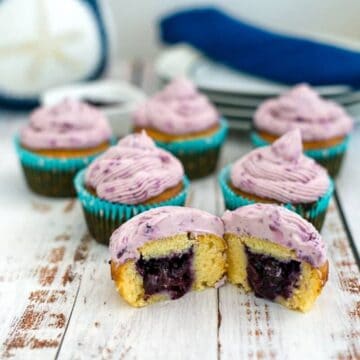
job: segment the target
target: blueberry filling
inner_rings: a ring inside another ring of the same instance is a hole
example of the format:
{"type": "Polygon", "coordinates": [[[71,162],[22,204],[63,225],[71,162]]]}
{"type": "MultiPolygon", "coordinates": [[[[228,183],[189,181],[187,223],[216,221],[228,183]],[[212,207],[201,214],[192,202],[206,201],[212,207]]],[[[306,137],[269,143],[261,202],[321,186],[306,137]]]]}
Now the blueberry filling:
{"type": "Polygon", "coordinates": [[[157,293],[166,292],[168,293],[171,299],[176,299],[181,297],[190,290],[193,282],[192,266],[193,254],[193,249],[191,248],[185,252],[174,254],[165,257],[153,258],[146,260],[142,257],[136,262],[136,268],[137,270],[143,278],[143,285],[145,293],[145,298],[157,293]]]}
{"type": "Polygon", "coordinates": [[[287,300],[292,294],[293,289],[297,286],[300,273],[300,262],[292,260],[287,262],[278,260],[273,257],[265,255],[253,253],[245,246],[247,257],[247,274],[249,283],[256,296],[270,300],[274,300],[277,296],[281,296],[287,300]]]}

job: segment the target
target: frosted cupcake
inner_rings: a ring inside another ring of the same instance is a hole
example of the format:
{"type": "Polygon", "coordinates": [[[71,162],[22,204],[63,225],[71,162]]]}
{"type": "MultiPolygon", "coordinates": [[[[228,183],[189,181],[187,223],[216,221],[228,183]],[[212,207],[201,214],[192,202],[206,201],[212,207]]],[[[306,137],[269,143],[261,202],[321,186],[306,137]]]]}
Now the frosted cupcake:
{"type": "Polygon", "coordinates": [[[178,78],[168,85],[165,89],[154,96],[138,108],[134,115],[134,131],[146,130],[149,135],[156,141],[157,145],[171,152],[180,159],[184,166],[186,174],[193,179],[208,175],[215,171],[220,150],[227,133],[227,125],[225,120],[220,118],[218,112],[205,96],[199,93],[193,83],[184,78],[178,78]]]}
{"type": "Polygon", "coordinates": [[[135,217],[123,225],[112,234],[110,243],[111,265],[111,271],[112,277],[120,294],[131,306],[140,307],[164,300],[176,300],[192,290],[199,290],[220,285],[224,280],[226,269],[226,247],[223,238],[223,224],[220,218],[204,211],[192,208],[170,206],[150,210],[135,217]]]}
{"type": "Polygon", "coordinates": [[[79,199],[82,204],[89,231],[98,242],[107,244],[113,231],[123,223],[135,215],[155,207],[170,205],[184,205],[187,195],[189,182],[185,176],[181,162],[170,153],[157,147],[151,138],[143,133],[129,135],[121,140],[117,145],[112,147],[99,157],[86,169],[82,171],[76,176],[75,184],[79,199]]]}
{"type": "Polygon", "coordinates": [[[328,169],[331,176],[336,176],[339,172],[343,157],[346,151],[350,132],[353,126],[353,121],[351,117],[347,115],[344,109],[334,102],[323,99],[309,86],[304,83],[295,87],[291,90],[278,98],[265,101],[257,110],[254,117],[254,131],[252,134],[252,140],[255,146],[263,146],[271,143],[290,130],[297,128],[301,131],[304,149],[307,155],[311,157],[328,169]]]}
{"type": "Polygon", "coordinates": [[[232,165],[223,169],[219,177],[220,184],[225,200],[226,208],[232,210],[242,206],[257,203],[270,203],[281,204],[296,212],[312,223],[320,230],[323,224],[328,206],[334,189],[333,184],[326,170],[312,159],[302,154],[302,146],[300,130],[293,130],[274,142],[272,145],[253,150],[232,165]]]}
{"type": "Polygon", "coordinates": [[[31,190],[42,195],[56,197],[67,197],[76,195],[73,183],[74,175],[81,169],[85,167],[97,156],[104,151],[111,145],[112,133],[107,120],[102,113],[95,108],[84,103],[72,100],[66,100],[54,106],[37,108],[30,116],[29,122],[20,132],[15,141],[17,150],[27,183],[31,190]]]}
{"type": "Polygon", "coordinates": [[[306,311],[310,309],[321,292],[328,278],[328,262],[326,256],[325,244],[320,235],[312,225],[298,215],[282,207],[268,204],[256,204],[243,207],[231,212],[227,211],[222,218],[225,226],[225,233],[224,237],[227,243],[228,265],[228,278],[231,283],[241,286],[246,292],[254,292],[256,296],[279,303],[293,310],[306,311]]]}

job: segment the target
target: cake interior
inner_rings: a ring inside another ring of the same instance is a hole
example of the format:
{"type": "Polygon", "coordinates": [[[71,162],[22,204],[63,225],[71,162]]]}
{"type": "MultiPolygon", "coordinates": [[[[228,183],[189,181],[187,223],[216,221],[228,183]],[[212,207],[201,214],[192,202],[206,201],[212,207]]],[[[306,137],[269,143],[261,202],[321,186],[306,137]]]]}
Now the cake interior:
{"type": "Polygon", "coordinates": [[[316,268],[307,262],[299,261],[296,255],[295,251],[271,242],[267,240],[249,236],[239,236],[232,234],[224,234],[228,245],[228,277],[230,282],[242,287],[246,292],[254,292],[256,296],[277,302],[293,310],[306,311],[310,309],[319,294],[327,279],[328,271],[328,264],[326,263],[320,268],[316,268]]]}
{"type": "Polygon", "coordinates": [[[181,297],[191,290],[201,290],[209,287],[213,287],[222,279],[226,272],[226,245],[224,239],[212,234],[205,234],[197,235],[190,233],[186,233],[148,242],[139,249],[140,258],[136,260],[129,260],[123,264],[118,265],[113,262],[111,264],[112,277],[121,296],[132,306],[140,307],[163,300],[176,299],[181,297]]]}

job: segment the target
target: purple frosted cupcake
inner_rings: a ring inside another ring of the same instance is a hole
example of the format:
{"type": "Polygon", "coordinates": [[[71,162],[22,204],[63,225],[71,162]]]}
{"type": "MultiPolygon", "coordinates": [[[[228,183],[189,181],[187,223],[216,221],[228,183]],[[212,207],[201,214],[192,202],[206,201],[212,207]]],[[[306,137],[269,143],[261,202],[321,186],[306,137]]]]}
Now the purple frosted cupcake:
{"type": "Polygon", "coordinates": [[[179,160],[166,151],[156,147],[152,139],[143,133],[130,135],[124,138],[116,145],[107,150],[103,155],[98,158],[85,170],[79,173],[75,181],[76,188],[82,205],[90,232],[98,242],[108,243],[111,233],[121,224],[135,215],[151,208],[167,205],[184,205],[188,188],[188,181],[184,175],[183,167],[179,160]]]}
{"type": "Polygon", "coordinates": [[[34,111],[30,116],[29,122],[20,132],[15,141],[21,164],[23,168],[26,180],[31,190],[42,195],[56,197],[66,197],[75,195],[73,180],[76,173],[81,169],[85,167],[98,155],[104,151],[111,145],[112,133],[107,120],[102,113],[95,108],[84,103],[72,100],[66,100],[52,107],[41,107],[34,111]]]}
{"type": "Polygon", "coordinates": [[[353,120],[345,111],[341,106],[332,101],[326,100],[320,97],[313,88],[305,84],[301,84],[277,98],[268,100],[261,104],[254,116],[254,130],[252,134],[252,140],[255,146],[262,146],[270,144],[290,130],[297,129],[301,131],[302,139],[305,153],[327,168],[331,176],[336,176],[339,172],[343,157],[346,151],[350,132],[353,126],[353,120]]]}
{"type": "Polygon", "coordinates": [[[312,159],[303,154],[300,130],[293,130],[276,141],[272,145],[253,150],[230,166],[225,168],[220,175],[220,183],[225,199],[226,207],[232,210],[242,206],[254,203],[270,203],[281,204],[298,213],[312,223],[320,230],[323,224],[327,208],[333,192],[333,184],[326,170],[312,159]]]}

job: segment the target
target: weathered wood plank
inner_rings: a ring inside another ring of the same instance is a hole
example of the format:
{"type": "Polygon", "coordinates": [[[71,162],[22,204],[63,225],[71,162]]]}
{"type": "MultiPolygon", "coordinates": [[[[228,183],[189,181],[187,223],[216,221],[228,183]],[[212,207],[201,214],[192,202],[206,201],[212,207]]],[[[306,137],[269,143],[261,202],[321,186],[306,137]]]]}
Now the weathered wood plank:
{"type": "Polygon", "coordinates": [[[12,133],[18,129],[20,123],[16,121],[11,124],[5,122],[0,124],[0,133],[7,136],[2,138],[2,169],[0,175],[0,197],[6,207],[1,207],[0,224],[2,234],[0,245],[1,260],[0,265],[1,284],[0,291],[1,324],[0,340],[1,346],[0,353],[2,357],[13,356],[20,358],[49,358],[54,357],[64,334],[79,286],[78,267],[79,258],[74,257],[88,240],[85,228],[79,216],[73,216],[74,208],[69,201],[53,201],[33,195],[27,190],[12,146],[12,133]]]}
{"type": "MultiPolygon", "coordinates": [[[[215,288],[199,293],[191,293],[177,301],[158,304],[142,309],[134,309],[124,303],[117,293],[110,278],[108,261],[109,257],[108,250],[104,246],[93,244],[89,256],[89,260],[82,278],[82,282],[77,302],[75,306],[70,324],[59,355],[59,359],[102,358],[117,359],[121,358],[138,359],[151,359],[155,357],[159,359],[197,359],[201,357],[208,359],[215,359],[217,346],[217,296],[215,288]]],[[[214,199],[211,195],[215,188],[214,179],[210,178],[192,184],[193,197],[189,205],[213,211],[215,207],[214,199]]]]}
{"type": "Polygon", "coordinates": [[[344,160],[343,168],[337,181],[337,190],[341,205],[345,215],[358,253],[360,253],[360,223],[359,219],[360,209],[360,166],[359,162],[360,136],[360,127],[357,123],[354,133],[351,137],[347,154],[344,160]]]}
{"type": "MultiPolygon", "coordinates": [[[[317,359],[353,359],[360,358],[360,314],[359,310],[360,302],[360,274],[343,227],[336,205],[333,200],[330,208],[322,234],[328,245],[328,250],[330,266],[330,276],[329,281],[313,310],[306,314],[292,312],[275,304],[245,294],[234,286],[227,285],[219,290],[219,309],[221,316],[221,322],[219,329],[220,358],[229,359],[298,359],[311,358],[315,353],[317,359]]],[[[229,142],[224,150],[222,160],[223,164],[231,163],[250,149],[249,141],[241,133],[231,135],[229,142]]],[[[218,207],[223,210],[223,203],[220,196],[218,207]]]]}

